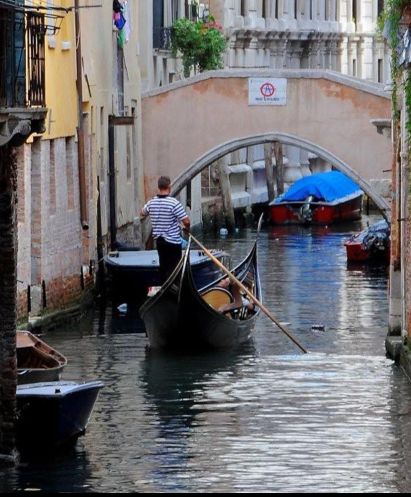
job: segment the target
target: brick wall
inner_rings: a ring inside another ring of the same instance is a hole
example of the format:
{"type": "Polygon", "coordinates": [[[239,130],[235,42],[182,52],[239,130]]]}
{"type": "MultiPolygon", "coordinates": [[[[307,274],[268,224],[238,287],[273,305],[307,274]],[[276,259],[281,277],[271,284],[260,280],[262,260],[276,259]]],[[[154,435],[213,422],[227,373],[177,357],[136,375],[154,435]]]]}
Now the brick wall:
{"type": "Polygon", "coordinates": [[[79,205],[79,191],[77,157],[77,145],[73,136],[51,140],[36,139],[32,144],[26,144],[18,154],[18,188],[19,198],[18,217],[19,221],[18,230],[19,241],[18,262],[18,313],[20,319],[28,315],[28,290],[32,289],[31,314],[36,315],[40,312],[49,311],[69,305],[80,296],[85,285],[89,285],[93,280],[86,269],[82,280],[82,267],[88,267],[90,260],[97,257],[94,255],[96,242],[93,236],[95,222],[91,223],[93,230],[86,232],[81,229],[79,205]]]}

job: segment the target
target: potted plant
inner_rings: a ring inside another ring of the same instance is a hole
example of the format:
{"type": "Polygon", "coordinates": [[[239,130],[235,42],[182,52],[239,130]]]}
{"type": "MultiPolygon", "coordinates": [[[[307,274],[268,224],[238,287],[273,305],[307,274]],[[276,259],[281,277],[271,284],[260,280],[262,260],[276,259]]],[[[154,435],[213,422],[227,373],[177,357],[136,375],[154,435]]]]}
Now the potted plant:
{"type": "Polygon", "coordinates": [[[192,69],[202,72],[206,70],[213,70],[223,68],[223,55],[226,48],[226,42],[222,28],[215,20],[212,16],[207,16],[206,20],[194,21],[184,18],[179,19],[175,21],[172,27],[171,46],[174,56],[181,54],[185,77],[189,77],[192,69]]]}

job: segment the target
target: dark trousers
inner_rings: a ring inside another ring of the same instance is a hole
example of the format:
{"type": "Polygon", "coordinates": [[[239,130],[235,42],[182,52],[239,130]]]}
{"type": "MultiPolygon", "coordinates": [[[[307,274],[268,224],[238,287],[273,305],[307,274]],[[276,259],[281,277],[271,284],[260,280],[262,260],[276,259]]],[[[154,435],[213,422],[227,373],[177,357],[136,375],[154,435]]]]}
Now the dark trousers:
{"type": "Polygon", "coordinates": [[[159,258],[159,262],[160,282],[162,284],[166,281],[175,268],[179,262],[182,256],[182,248],[181,244],[175,244],[167,242],[163,237],[159,237],[156,241],[159,258]]]}

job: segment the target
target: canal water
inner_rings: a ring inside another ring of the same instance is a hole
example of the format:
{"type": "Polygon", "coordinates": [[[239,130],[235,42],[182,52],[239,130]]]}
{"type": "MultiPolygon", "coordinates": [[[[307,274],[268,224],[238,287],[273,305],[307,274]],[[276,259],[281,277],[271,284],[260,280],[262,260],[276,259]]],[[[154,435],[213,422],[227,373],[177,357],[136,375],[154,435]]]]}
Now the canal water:
{"type": "MultiPolygon", "coordinates": [[[[253,341],[237,351],[192,355],[155,354],[147,348],[147,340],[137,316],[122,313],[110,306],[96,310],[79,324],[46,333],[43,338],[66,355],[69,361],[62,379],[101,379],[105,384],[96,404],[87,432],[70,452],[49,458],[22,459],[18,467],[0,472],[0,491],[93,492],[410,492],[411,428],[411,385],[404,375],[385,354],[384,342],[387,331],[387,268],[348,267],[343,243],[352,233],[377,217],[365,217],[361,222],[347,226],[329,227],[265,227],[260,235],[259,256],[264,303],[310,353],[304,355],[263,313],[259,316],[253,341]]],[[[222,247],[231,253],[234,262],[239,262],[253,244],[255,229],[245,229],[228,238],[202,238],[207,247],[222,247]]]]}

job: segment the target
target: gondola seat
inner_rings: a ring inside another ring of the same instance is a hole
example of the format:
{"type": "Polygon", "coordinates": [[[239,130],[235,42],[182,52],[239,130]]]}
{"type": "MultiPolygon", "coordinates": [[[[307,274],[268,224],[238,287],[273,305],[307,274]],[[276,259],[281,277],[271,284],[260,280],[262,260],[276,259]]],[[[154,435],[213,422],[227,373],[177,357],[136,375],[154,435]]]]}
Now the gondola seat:
{"type": "Polygon", "coordinates": [[[230,304],[234,302],[234,299],[231,293],[227,290],[223,288],[219,287],[212,287],[201,295],[204,300],[213,308],[217,310],[224,305],[230,304]]]}

